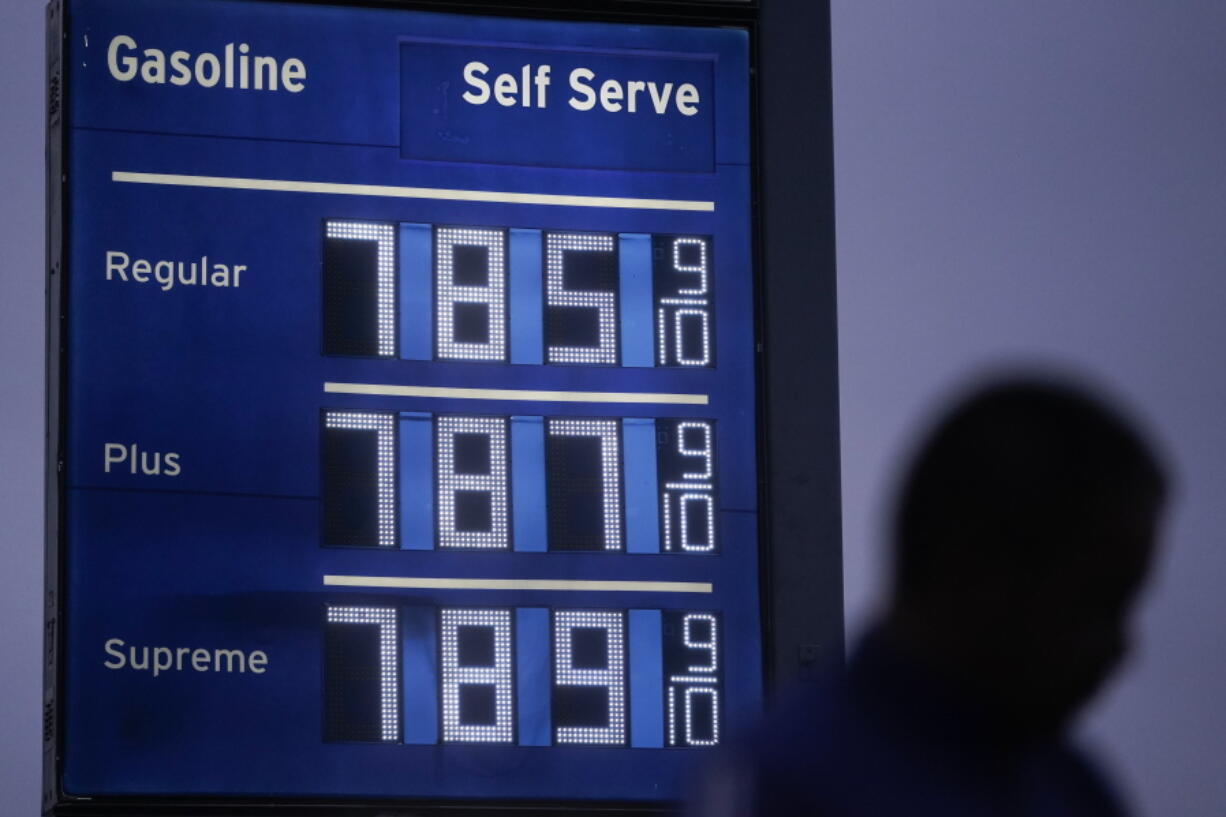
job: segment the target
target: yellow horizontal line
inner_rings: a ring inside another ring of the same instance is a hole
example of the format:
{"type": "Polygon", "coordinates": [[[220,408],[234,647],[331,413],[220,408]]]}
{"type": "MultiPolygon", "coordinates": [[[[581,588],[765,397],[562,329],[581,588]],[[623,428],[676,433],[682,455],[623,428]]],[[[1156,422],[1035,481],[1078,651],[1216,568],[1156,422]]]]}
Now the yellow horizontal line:
{"type": "Polygon", "coordinates": [[[324,393],[429,398],[556,402],[662,404],[687,405],[707,405],[710,397],[705,394],[627,392],[596,392],[438,387],[324,382],[324,393]]]}
{"type": "Polygon", "coordinates": [[[581,207],[710,212],[715,210],[715,201],[524,193],[514,192],[325,182],[114,171],[111,178],[115,182],[245,190],[369,196],[397,198],[581,207]]]}
{"type": "Polygon", "coordinates": [[[595,580],[503,579],[473,579],[410,577],[324,575],[323,582],[325,586],[410,589],[510,590],[545,591],[572,591],[704,593],[713,593],[713,584],[704,582],[630,581],[595,580]]]}

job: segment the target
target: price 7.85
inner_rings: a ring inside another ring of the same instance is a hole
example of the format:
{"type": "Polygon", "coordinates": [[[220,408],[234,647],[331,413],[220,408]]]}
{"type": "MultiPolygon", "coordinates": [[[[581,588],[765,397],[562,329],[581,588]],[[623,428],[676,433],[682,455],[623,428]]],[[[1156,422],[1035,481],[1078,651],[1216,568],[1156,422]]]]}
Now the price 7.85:
{"type": "Polygon", "coordinates": [[[701,368],[715,366],[713,249],[711,236],[586,232],[333,220],[323,223],[323,351],[324,355],[502,363],[701,368]]]}

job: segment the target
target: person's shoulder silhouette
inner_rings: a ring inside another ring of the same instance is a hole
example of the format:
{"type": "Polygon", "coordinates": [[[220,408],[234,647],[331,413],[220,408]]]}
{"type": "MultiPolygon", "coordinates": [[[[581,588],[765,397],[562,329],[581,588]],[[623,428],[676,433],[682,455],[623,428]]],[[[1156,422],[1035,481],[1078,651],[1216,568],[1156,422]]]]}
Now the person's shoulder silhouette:
{"type": "Polygon", "coordinates": [[[976,390],[946,413],[923,440],[903,477],[895,514],[893,580],[887,609],[854,649],[847,668],[780,702],[755,733],[734,746],[709,775],[693,810],[700,815],[828,815],[840,817],[965,817],[1119,817],[1125,810],[1092,765],[1065,737],[1069,722],[1123,658],[1127,648],[1129,611],[1148,570],[1166,489],[1158,459],[1140,435],[1106,403],[1077,387],[1041,378],[1004,380],[976,390]]]}

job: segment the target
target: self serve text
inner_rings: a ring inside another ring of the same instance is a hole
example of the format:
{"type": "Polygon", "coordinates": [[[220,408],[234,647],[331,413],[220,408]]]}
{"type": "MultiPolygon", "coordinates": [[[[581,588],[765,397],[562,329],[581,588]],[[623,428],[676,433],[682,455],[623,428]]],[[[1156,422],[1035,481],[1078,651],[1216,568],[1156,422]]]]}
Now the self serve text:
{"type": "MultiPolygon", "coordinates": [[[[698,114],[702,98],[698,89],[693,83],[661,82],[653,79],[600,77],[588,67],[575,67],[567,75],[567,84],[571,92],[565,103],[575,110],[585,112],[598,108],[611,113],[630,113],[649,112],[661,116],[673,111],[688,117],[698,114]]],[[[553,69],[549,64],[524,64],[514,72],[493,73],[489,65],[480,61],[470,61],[463,68],[463,79],[468,89],[461,96],[470,105],[484,105],[492,101],[503,107],[548,108],[553,69]]]]}

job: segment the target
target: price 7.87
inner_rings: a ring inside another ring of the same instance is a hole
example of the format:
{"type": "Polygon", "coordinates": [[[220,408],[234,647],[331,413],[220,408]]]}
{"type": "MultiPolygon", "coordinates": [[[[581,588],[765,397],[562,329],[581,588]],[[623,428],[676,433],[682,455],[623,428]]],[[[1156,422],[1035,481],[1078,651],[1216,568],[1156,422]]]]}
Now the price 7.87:
{"type": "Polygon", "coordinates": [[[715,439],[716,425],[707,419],[510,416],[465,415],[345,410],[324,410],[321,435],[322,545],[330,546],[386,547],[413,550],[490,550],[710,554],[718,552],[715,439]]]}

